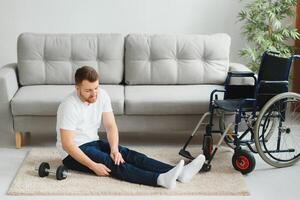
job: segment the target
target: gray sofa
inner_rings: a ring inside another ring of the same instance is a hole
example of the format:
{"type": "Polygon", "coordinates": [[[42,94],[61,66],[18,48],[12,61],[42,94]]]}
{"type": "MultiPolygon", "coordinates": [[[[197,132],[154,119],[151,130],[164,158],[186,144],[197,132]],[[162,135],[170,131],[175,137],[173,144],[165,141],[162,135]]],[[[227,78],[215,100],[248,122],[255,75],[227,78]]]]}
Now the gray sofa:
{"type": "Polygon", "coordinates": [[[21,147],[21,132],[55,133],[56,113],[60,101],[74,89],[74,74],[77,68],[85,64],[93,67],[100,73],[100,87],[104,88],[111,97],[113,110],[116,117],[118,127],[120,132],[140,132],[144,133],[159,132],[177,133],[192,130],[202,114],[208,111],[209,95],[213,89],[222,89],[228,70],[241,71],[249,70],[245,66],[238,64],[230,64],[229,59],[231,38],[226,34],[200,35],[170,35],[158,34],[154,35],[138,34],[130,34],[125,36],[120,34],[46,34],[24,33],[19,36],[17,44],[17,51],[18,61],[14,64],[8,64],[0,69],[0,134],[10,133],[15,134],[17,148],[21,147]]]}

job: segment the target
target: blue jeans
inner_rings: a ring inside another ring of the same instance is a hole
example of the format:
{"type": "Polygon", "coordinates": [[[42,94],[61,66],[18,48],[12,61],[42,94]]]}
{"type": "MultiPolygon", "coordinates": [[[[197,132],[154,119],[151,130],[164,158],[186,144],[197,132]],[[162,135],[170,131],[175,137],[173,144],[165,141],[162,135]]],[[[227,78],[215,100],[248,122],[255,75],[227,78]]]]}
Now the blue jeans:
{"type": "MultiPolygon", "coordinates": [[[[121,153],[125,163],[116,166],[110,156],[110,147],[108,142],[103,140],[98,140],[93,142],[85,143],[79,147],[89,158],[95,162],[103,164],[111,170],[110,175],[115,178],[129,182],[147,185],[153,186],[157,186],[157,179],[160,173],[164,173],[168,171],[174,167],[164,163],[148,157],[141,153],[134,151],[122,146],[118,146],[120,154],[121,153]]],[[[78,162],[69,155],[63,160],[63,164],[68,168],[74,170],[85,172],[94,173],[93,171],[78,162]]]]}

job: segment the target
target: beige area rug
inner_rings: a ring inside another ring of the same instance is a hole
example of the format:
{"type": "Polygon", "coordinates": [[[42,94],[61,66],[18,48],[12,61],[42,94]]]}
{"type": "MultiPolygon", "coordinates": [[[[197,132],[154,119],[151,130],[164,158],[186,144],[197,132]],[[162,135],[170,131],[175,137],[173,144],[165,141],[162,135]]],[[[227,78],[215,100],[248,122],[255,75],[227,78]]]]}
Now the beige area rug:
{"type": "MultiPolygon", "coordinates": [[[[58,154],[55,148],[44,148],[32,149],[28,154],[21,166],[7,193],[10,195],[237,195],[242,196],[249,195],[246,184],[242,175],[238,172],[234,170],[231,164],[232,150],[222,147],[217,153],[215,158],[212,163],[212,168],[210,172],[202,172],[196,175],[192,181],[188,183],[177,183],[176,189],[170,190],[160,187],[153,187],[130,183],[122,181],[109,177],[98,177],[94,175],[71,171],[71,175],[67,179],[60,181],[56,181],[54,174],[41,179],[34,170],[35,166],[44,161],[48,162],[55,168],[61,164],[58,154]]],[[[182,157],[178,155],[179,147],[160,146],[156,147],[129,147],[146,154],[149,156],[173,165],[177,163],[182,157]]],[[[200,146],[192,146],[189,150],[193,155],[197,155],[201,148],[200,146]]]]}

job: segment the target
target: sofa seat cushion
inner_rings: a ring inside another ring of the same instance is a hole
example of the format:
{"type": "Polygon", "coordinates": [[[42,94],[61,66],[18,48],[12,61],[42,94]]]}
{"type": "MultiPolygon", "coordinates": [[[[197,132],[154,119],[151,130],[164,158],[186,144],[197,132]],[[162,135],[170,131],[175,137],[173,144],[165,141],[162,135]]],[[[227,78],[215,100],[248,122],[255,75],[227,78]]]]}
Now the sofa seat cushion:
{"type": "MultiPolygon", "coordinates": [[[[141,86],[137,85],[135,86],[125,86],[125,113],[129,115],[171,115],[194,114],[202,114],[208,111],[209,101],[210,97],[210,93],[215,89],[223,89],[224,87],[220,85],[155,85],[145,85],[141,86]]],[[[220,94],[220,98],[224,95],[220,94]]]]}
{"type": "MultiPolygon", "coordinates": [[[[75,90],[74,85],[35,85],[33,86],[27,86],[21,87],[13,98],[11,103],[11,107],[13,115],[29,115],[52,116],[56,116],[57,110],[60,103],[65,97],[75,90]]],[[[106,90],[110,97],[112,102],[112,107],[116,115],[122,115],[124,110],[124,86],[116,85],[101,85],[100,87],[106,90]]]]}

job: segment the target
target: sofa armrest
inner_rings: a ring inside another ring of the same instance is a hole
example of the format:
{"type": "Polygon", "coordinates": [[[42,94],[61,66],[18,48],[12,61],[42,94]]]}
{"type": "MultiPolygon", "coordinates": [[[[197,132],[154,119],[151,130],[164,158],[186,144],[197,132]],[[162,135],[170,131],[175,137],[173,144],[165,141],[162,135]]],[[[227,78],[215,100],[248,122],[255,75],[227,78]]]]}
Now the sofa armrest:
{"type": "MultiPolygon", "coordinates": [[[[230,82],[231,85],[254,85],[254,81],[253,78],[249,77],[233,77],[230,82]]],[[[230,63],[229,68],[229,72],[244,72],[242,73],[252,72],[249,68],[242,64],[238,63],[230,63]]]]}
{"type": "Polygon", "coordinates": [[[1,68],[0,69],[0,101],[1,103],[10,101],[18,89],[19,88],[18,83],[16,69],[17,65],[16,63],[12,63],[4,66],[1,68]]]}
{"type": "Polygon", "coordinates": [[[14,133],[13,125],[13,121],[10,104],[11,100],[19,88],[18,83],[16,68],[18,64],[14,63],[13,64],[9,64],[4,66],[0,69],[0,133],[14,133]]]}

